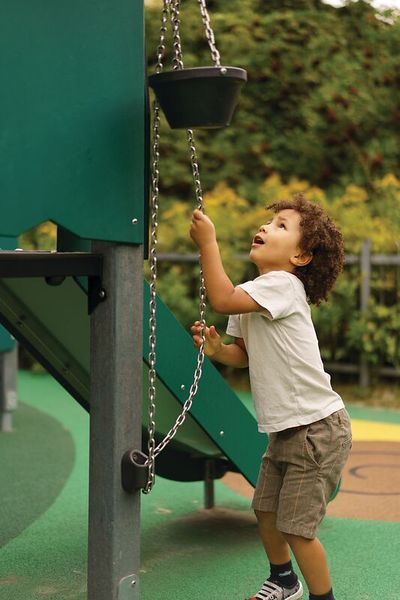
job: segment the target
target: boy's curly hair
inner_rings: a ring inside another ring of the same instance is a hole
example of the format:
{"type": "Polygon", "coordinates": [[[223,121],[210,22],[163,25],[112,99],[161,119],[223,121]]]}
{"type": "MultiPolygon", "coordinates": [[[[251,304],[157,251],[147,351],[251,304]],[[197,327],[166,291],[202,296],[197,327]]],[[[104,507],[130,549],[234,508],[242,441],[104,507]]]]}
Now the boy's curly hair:
{"type": "Polygon", "coordinates": [[[276,213],[286,209],[293,209],[301,215],[300,225],[302,233],[300,247],[303,252],[314,256],[308,265],[295,268],[294,274],[303,282],[307,296],[312,304],[318,305],[326,299],[338,276],[343,269],[344,259],[344,246],[341,232],[322,208],[304,198],[303,194],[296,194],[292,200],[281,200],[266,207],[276,213]]]}

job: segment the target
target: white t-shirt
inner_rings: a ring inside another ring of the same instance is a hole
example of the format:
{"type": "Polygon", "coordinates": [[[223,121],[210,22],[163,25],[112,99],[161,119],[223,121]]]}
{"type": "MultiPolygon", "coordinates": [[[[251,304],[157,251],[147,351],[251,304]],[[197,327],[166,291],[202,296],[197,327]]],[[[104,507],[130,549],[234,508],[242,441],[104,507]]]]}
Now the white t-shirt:
{"type": "Polygon", "coordinates": [[[343,401],[337,393],[332,390],[329,374],[325,373],[320,354],[318,342],[302,282],[293,274],[283,271],[274,271],[239,286],[266,310],[238,315],[230,315],[226,332],[233,337],[243,338],[248,353],[251,389],[257,417],[259,432],[274,432],[300,425],[305,425],[321,419],[344,407],[343,401]]]}

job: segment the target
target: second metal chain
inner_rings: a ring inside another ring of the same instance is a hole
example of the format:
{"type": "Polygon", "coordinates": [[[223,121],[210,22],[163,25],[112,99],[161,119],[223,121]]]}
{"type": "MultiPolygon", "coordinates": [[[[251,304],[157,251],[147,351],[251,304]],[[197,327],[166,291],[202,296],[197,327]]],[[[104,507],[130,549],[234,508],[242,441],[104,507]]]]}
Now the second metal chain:
{"type": "Polygon", "coordinates": [[[211,51],[211,55],[214,63],[217,67],[221,66],[220,63],[220,56],[219,52],[216,47],[216,45],[214,33],[211,27],[210,18],[206,6],[205,0],[198,0],[202,17],[203,22],[205,29],[207,40],[211,51]]]}
{"type": "MultiPolygon", "coordinates": [[[[203,272],[200,264],[199,309],[199,315],[202,326],[202,341],[197,358],[197,364],[188,397],[184,403],[183,408],[174,425],[166,435],[161,443],[155,446],[156,382],[156,317],[157,247],[159,183],[159,162],[160,158],[159,145],[160,109],[157,101],[154,102],[153,144],[152,149],[153,154],[151,180],[152,184],[151,205],[150,209],[151,215],[150,282],[149,357],[149,431],[148,449],[149,453],[147,462],[149,473],[148,481],[143,493],[149,493],[154,485],[155,477],[155,458],[175,436],[179,427],[183,424],[190,409],[202,375],[202,369],[204,361],[204,352],[206,316],[206,293],[203,272]]],[[[157,72],[161,72],[163,68],[163,58],[165,51],[165,40],[168,14],[170,11],[174,40],[174,69],[183,69],[183,61],[179,30],[179,8],[180,0],[164,0],[160,38],[160,43],[157,50],[157,72]]],[[[197,205],[200,210],[204,211],[204,204],[197,155],[193,132],[190,128],[187,132],[187,138],[195,190],[197,205]]],[[[199,0],[204,24],[209,31],[207,36],[214,60],[219,67],[219,54],[215,47],[215,42],[204,0],[199,0]]]]}

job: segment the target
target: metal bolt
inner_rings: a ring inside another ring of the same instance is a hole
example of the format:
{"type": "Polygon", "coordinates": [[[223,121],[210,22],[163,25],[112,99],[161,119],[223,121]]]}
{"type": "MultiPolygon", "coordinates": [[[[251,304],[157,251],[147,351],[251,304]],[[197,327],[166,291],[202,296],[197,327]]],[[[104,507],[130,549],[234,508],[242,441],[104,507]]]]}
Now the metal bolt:
{"type": "Polygon", "coordinates": [[[138,219],[137,218],[133,218],[131,222],[133,223],[131,224],[137,224],[138,223],[138,219]]]}
{"type": "Polygon", "coordinates": [[[181,390],[184,391],[186,389],[184,384],[183,383],[180,387],[181,390]]]}
{"type": "Polygon", "coordinates": [[[224,431],[220,431],[220,436],[223,437],[224,435],[224,431]]]}
{"type": "Polygon", "coordinates": [[[106,293],[104,289],[103,289],[99,291],[99,297],[100,299],[104,299],[106,297],[106,293]]]}
{"type": "Polygon", "coordinates": [[[223,67],[220,70],[221,75],[226,75],[227,73],[227,68],[223,67]]]}
{"type": "Polygon", "coordinates": [[[136,580],[134,579],[133,579],[130,584],[131,587],[133,588],[136,584],[136,580]]]}
{"type": "Polygon", "coordinates": [[[15,248],[15,251],[19,251],[20,252],[24,251],[23,248],[15,248]]]}

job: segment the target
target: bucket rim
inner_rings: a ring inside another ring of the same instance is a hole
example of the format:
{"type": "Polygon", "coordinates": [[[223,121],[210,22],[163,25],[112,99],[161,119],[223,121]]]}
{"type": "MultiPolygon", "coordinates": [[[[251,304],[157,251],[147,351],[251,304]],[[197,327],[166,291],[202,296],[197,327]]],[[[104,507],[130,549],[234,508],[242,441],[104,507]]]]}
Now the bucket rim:
{"type": "Polygon", "coordinates": [[[245,82],[247,81],[247,71],[239,67],[223,66],[224,65],[217,67],[199,67],[179,69],[170,71],[163,71],[159,73],[154,73],[148,77],[149,85],[160,83],[182,81],[188,79],[204,79],[211,78],[236,79],[245,82]]]}

